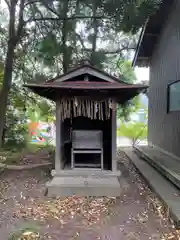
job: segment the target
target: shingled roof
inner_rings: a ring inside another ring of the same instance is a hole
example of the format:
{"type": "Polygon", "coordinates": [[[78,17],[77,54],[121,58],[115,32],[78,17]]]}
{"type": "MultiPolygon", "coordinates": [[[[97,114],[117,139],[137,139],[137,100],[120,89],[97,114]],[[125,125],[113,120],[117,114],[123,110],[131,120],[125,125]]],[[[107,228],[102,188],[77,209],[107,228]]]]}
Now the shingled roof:
{"type": "Polygon", "coordinates": [[[140,37],[138,43],[133,61],[133,66],[138,66],[142,67],[149,66],[149,62],[153,52],[155,46],[161,33],[163,27],[167,19],[170,12],[172,6],[175,1],[176,0],[163,0],[159,8],[155,14],[151,16],[143,28],[141,32],[140,37]]]}

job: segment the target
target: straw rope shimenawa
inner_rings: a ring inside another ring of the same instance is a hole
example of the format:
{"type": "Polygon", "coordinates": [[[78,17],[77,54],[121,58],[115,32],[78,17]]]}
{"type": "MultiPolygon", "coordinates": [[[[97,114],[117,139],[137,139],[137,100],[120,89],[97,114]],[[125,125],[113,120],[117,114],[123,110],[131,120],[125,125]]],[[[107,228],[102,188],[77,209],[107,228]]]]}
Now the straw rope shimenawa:
{"type": "Polygon", "coordinates": [[[73,98],[61,98],[60,101],[60,111],[61,119],[62,121],[67,118],[82,116],[87,117],[91,119],[106,120],[110,118],[111,109],[112,111],[115,107],[111,99],[101,100],[92,100],[75,97],[73,98]]]}

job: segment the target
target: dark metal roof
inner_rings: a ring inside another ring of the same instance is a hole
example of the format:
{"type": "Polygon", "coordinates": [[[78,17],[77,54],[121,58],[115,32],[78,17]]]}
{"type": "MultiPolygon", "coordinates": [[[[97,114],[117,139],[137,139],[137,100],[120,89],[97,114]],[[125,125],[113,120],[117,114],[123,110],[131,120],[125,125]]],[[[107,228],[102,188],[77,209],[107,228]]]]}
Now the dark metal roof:
{"type": "Polygon", "coordinates": [[[149,62],[151,57],[153,53],[154,48],[157,42],[163,27],[167,19],[170,12],[172,6],[175,0],[163,0],[159,8],[155,14],[151,16],[143,28],[141,32],[139,40],[133,61],[133,66],[149,66],[149,62]]]}
{"type": "Polygon", "coordinates": [[[47,98],[54,101],[60,97],[69,96],[71,97],[76,96],[85,96],[85,97],[89,96],[93,98],[99,97],[102,98],[113,98],[117,99],[117,101],[122,103],[128,100],[129,100],[140,93],[140,92],[144,92],[148,87],[148,86],[137,84],[131,84],[113,83],[103,82],[105,83],[95,82],[90,82],[81,81],[75,82],[71,82],[48,83],[42,84],[27,84],[23,86],[30,88],[34,93],[47,98]]]}
{"type": "Polygon", "coordinates": [[[89,74],[90,75],[109,82],[123,82],[122,80],[116,77],[111,75],[104,71],[99,69],[92,65],[88,62],[84,62],[86,63],[77,66],[71,69],[67,72],[66,73],[56,77],[52,79],[47,81],[47,82],[51,82],[64,81],[71,80],[75,77],[85,74],[89,74]]]}
{"type": "Polygon", "coordinates": [[[41,96],[45,97],[54,101],[61,97],[68,96],[72,97],[77,96],[82,96],[96,98],[98,97],[103,98],[115,98],[119,102],[124,102],[132,98],[141,92],[145,91],[148,87],[144,85],[136,84],[129,84],[119,80],[118,78],[110,76],[110,75],[88,64],[85,64],[81,66],[72,70],[65,74],[64,74],[57,78],[51,80],[44,83],[31,83],[23,85],[27,87],[37,94],[41,96]],[[87,76],[91,76],[91,81],[81,76],[87,76]]]}
{"type": "Polygon", "coordinates": [[[68,89],[77,89],[81,90],[86,89],[95,89],[99,90],[106,89],[112,90],[110,89],[127,89],[138,88],[143,89],[147,87],[145,85],[137,84],[114,83],[106,82],[95,82],[77,81],[69,81],[67,82],[62,82],[52,83],[50,82],[42,84],[25,84],[24,86],[32,89],[37,87],[41,87],[45,89],[49,88],[68,89]]]}

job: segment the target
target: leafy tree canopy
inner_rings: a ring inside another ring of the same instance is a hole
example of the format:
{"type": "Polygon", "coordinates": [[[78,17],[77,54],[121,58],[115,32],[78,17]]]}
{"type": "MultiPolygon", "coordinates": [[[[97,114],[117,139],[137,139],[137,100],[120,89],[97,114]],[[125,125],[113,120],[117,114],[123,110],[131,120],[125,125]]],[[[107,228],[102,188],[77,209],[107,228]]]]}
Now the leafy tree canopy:
{"type": "MultiPolygon", "coordinates": [[[[161,1],[159,0],[66,0],[54,0],[50,1],[46,0],[1,0],[0,17],[0,59],[4,64],[1,90],[0,91],[0,101],[2,104],[0,110],[0,147],[2,142],[3,131],[5,124],[5,117],[10,101],[16,101],[12,104],[24,105],[24,100],[16,99],[12,100],[11,89],[13,86],[20,89],[23,81],[25,82],[42,79],[47,79],[66,72],[72,66],[83,59],[88,59],[95,65],[100,68],[107,69],[112,73],[118,75],[120,71],[124,74],[125,80],[129,81],[133,78],[132,73],[128,74],[129,63],[126,62],[127,65],[123,71],[121,60],[126,56],[134,49],[137,41],[137,35],[139,28],[144,24],[148,17],[156,11],[161,1]]],[[[25,91],[22,90],[20,94],[25,91]]]]}

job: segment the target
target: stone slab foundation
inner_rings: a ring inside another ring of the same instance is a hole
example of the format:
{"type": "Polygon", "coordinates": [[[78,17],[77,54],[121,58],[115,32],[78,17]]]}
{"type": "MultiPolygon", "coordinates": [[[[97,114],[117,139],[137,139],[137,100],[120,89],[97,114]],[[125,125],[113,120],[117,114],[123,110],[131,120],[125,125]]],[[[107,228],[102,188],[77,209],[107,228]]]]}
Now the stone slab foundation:
{"type": "Polygon", "coordinates": [[[86,176],[68,176],[64,177],[56,176],[48,183],[47,184],[47,195],[50,197],[66,197],[75,195],[78,196],[103,196],[116,197],[120,196],[121,190],[121,188],[119,180],[117,176],[106,177],[90,176],[84,177],[86,176]]]}

